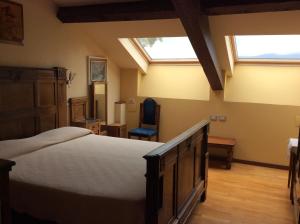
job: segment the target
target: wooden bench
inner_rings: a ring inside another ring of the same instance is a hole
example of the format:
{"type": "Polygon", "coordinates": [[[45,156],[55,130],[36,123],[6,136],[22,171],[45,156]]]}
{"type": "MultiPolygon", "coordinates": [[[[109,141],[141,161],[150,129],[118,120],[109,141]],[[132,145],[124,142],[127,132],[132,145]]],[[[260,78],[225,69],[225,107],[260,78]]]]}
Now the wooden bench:
{"type": "Polygon", "coordinates": [[[226,167],[227,169],[231,169],[231,164],[233,159],[233,155],[234,147],[236,143],[236,140],[232,138],[226,138],[213,136],[209,136],[208,139],[208,149],[210,157],[209,156],[210,160],[224,161],[226,163],[226,167]],[[212,150],[211,151],[212,148],[225,152],[226,154],[225,156],[215,155],[211,152],[212,150]]]}

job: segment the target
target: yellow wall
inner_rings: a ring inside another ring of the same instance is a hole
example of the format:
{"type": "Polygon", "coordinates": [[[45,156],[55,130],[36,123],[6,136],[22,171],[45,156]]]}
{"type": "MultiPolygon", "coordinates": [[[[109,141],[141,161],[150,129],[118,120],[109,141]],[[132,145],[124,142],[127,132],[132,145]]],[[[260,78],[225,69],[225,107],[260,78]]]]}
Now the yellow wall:
{"type": "MultiPolygon", "coordinates": [[[[127,102],[129,97],[138,97],[138,103],[148,96],[155,97],[161,106],[161,141],[166,142],[202,119],[208,119],[209,115],[224,115],[228,118],[226,122],[211,122],[210,134],[227,137],[233,137],[237,139],[237,144],[234,157],[240,159],[274,164],[287,165],[287,144],[288,138],[297,136],[298,130],[295,124],[295,118],[300,112],[299,98],[300,92],[296,85],[300,83],[299,68],[295,67],[260,65],[253,66],[249,65],[236,65],[233,77],[228,77],[225,86],[225,98],[224,91],[210,92],[208,82],[200,78],[203,74],[199,68],[183,66],[165,65],[150,65],[148,75],[139,76],[137,70],[126,70],[121,72],[121,99],[127,102]],[[188,78],[192,70],[199,79],[188,78]],[[177,83],[172,85],[172,77],[177,77],[177,83]],[[185,88],[180,92],[178,86],[182,84],[185,88]],[[193,99],[195,93],[199,94],[197,99],[193,99]],[[165,74],[169,75],[166,80],[165,74]]],[[[129,128],[137,127],[138,123],[139,110],[127,111],[127,120],[129,128]]]]}
{"type": "Polygon", "coordinates": [[[148,69],[147,74],[142,76],[140,81],[140,85],[139,96],[163,97],[164,98],[187,99],[205,100],[209,100],[209,95],[210,87],[206,77],[201,66],[199,65],[184,65],[180,66],[176,65],[150,65],[148,69]]]}
{"type": "MultiPolygon", "coordinates": [[[[227,122],[211,122],[210,135],[214,135],[226,137],[232,137],[237,139],[237,144],[235,148],[234,157],[238,159],[268,163],[273,164],[288,165],[287,152],[287,143],[289,137],[296,137],[298,130],[295,125],[295,116],[300,113],[300,107],[272,105],[245,103],[236,103],[222,102],[222,93],[220,97],[211,96],[212,100],[209,102],[193,100],[183,100],[160,98],[155,98],[161,106],[161,141],[166,142],[193,125],[199,121],[206,118],[212,114],[223,115],[227,116],[227,122]]],[[[144,99],[140,97],[140,102],[144,99]]]]}
{"type": "MultiPolygon", "coordinates": [[[[56,8],[50,0],[37,1],[35,0],[28,0],[24,1],[18,0],[23,4],[24,10],[24,19],[25,35],[24,46],[4,44],[0,44],[0,64],[7,66],[15,66],[48,67],[60,66],[69,69],[77,75],[73,81],[71,87],[67,91],[68,97],[87,96],[87,56],[106,56],[102,49],[91,39],[84,34],[75,26],[71,26],[61,23],[56,17],[56,8]]],[[[119,100],[119,87],[120,83],[119,79],[119,68],[110,60],[108,60],[108,92],[109,104],[108,106],[109,122],[113,122],[114,116],[114,102],[119,100]]]]}
{"type": "Polygon", "coordinates": [[[121,94],[121,100],[126,102],[126,118],[128,129],[131,129],[137,127],[138,123],[139,115],[139,101],[138,97],[139,81],[140,72],[136,69],[122,69],[121,72],[121,86],[120,90],[121,94]]]}
{"type": "Polygon", "coordinates": [[[300,66],[286,65],[244,65],[240,64],[235,66],[234,76],[227,79],[225,91],[225,101],[236,102],[242,102],[257,103],[268,104],[283,105],[300,106],[300,90],[299,86],[300,80],[300,66]]]}

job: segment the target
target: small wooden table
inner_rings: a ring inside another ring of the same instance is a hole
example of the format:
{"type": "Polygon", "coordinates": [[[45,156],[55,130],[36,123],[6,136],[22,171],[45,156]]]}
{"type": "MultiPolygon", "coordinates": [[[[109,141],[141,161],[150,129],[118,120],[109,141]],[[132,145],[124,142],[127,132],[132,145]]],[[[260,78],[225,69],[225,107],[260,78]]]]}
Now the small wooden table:
{"type": "Polygon", "coordinates": [[[127,125],[125,124],[114,123],[112,124],[107,125],[107,135],[112,137],[127,138],[127,125]]]}
{"type": "Polygon", "coordinates": [[[234,147],[236,143],[236,140],[232,138],[226,138],[213,136],[209,136],[208,139],[208,149],[210,152],[209,148],[213,147],[226,152],[226,156],[225,157],[219,156],[211,155],[211,151],[210,154],[210,159],[215,160],[222,161],[226,162],[226,167],[227,169],[231,169],[231,164],[233,159],[233,155],[234,147]]]}

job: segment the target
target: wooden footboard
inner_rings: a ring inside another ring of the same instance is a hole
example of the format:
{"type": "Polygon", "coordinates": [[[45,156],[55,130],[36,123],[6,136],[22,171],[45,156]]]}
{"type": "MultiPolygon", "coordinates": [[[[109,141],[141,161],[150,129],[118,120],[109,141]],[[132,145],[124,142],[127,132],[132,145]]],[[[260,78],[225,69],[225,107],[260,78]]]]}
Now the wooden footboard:
{"type": "Polygon", "coordinates": [[[147,182],[146,189],[146,224],[165,224],[186,223],[187,220],[198,201],[203,201],[206,199],[208,158],[207,145],[207,135],[209,128],[209,121],[202,121],[196,125],[169,142],[151,152],[144,157],[147,161],[147,171],[146,176],[147,182]]]}

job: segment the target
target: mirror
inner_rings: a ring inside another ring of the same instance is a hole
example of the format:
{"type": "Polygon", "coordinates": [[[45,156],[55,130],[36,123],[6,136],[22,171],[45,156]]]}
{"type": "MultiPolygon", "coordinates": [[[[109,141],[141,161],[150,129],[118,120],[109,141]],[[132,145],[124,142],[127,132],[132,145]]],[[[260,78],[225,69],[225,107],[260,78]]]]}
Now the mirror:
{"type": "Polygon", "coordinates": [[[99,119],[101,122],[101,123],[106,125],[107,123],[107,84],[104,82],[93,82],[91,86],[91,117],[95,119],[99,119]]]}

